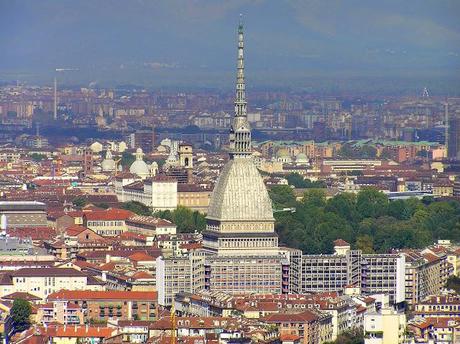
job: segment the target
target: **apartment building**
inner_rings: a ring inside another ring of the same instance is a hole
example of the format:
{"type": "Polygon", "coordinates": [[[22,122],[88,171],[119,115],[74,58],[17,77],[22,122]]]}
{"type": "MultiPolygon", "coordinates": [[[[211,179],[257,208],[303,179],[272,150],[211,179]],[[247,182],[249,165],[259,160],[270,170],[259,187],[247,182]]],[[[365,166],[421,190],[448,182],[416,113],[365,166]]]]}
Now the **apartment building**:
{"type": "Polygon", "coordinates": [[[24,292],[29,293],[38,297],[44,299],[49,295],[63,289],[67,289],[71,286],[75,290],[81,291],[84,290],[90,290],[97,291],[104,290],[104,283],[100,281],[88,274],[71,268],[62,268],[50,267],[45,269],[37,268],[25,268],[10,272],[5,272],[0,275],[0,297],[16,292],[24,292]]]}
{"type": "Polygon", "coordinates": [[[404,313],[400,313],[390,308],[385,308],[377,312],[372,312],[364,316],[364,326],[365,344],[399,344],[404,342],[406,325],[406,316],[404,313]]]}
{"type": "Polygon", "coordinates": [[[400,254],[364,254],[359,250],[351,250],[350,245],[343,240],[339,239],[334,242],[335,253],[327,255],[302,255],[301,261],[297,258],[298,254],[295,250],[288,251],[290,258],[290,264],[291,292],[300,293],[335,291],[340,291],[350,285],[357,285],[363,295],[388,294],[391,303],[398,303],[404,301],[405,274],[404,255],[400,254]],[[298,275],[298,281],[293,280],[298,275]]]}
{"type": "Polygon", "coordinates": [[[460,296],[456,294],[449,294],[445,295],[431,295],[425,298],[414,305],[414,313],[417,317],[428,318],[440,317],[455,318],[460,319],[460,296]]]}
{"type": "Polygon", "coordinates": [[[448,262],[446,254],[435,255],[429,252],[424,251],[420,252],[413,250],[405,250],[404,254],[406,258],[405,286],[405,298],[410,308],[412,308],[418,303],[430,295],[439,294],[446,282],[448,278],[453,272],[453,266],[448,262]]]}
{"type": "Polygon", "coordinates": [[[204,288],[204,253],[192,251],[186,255],[178,257],[165,257],[161,256],[156,259],[156,270],[158,297],[158,304],[164,306],[170,305],[173,303],[175,295],[180,292],[188,292],[193,293],[204,288]]]}
{"type": "Polygon", "coordinates": [[[323,314],[308,310],[297,313],[280,313],[268,315],[260,320],[268,324],[277,326],[278,329],[281,336],[288,334],[291,335],[296,335],[302,338],[301,341],[302,344],[321,344],[332,340],[332,316],[328,314],[323,314]]]}
{"type": "Polygon", "coordinates": [[[207,258],[204,267],[204,283],[205,289],[225,292],[230,294],[251,293],[278,294],[282,293],[282,282],[285,283],[287,290],[289,284],[288,279],[289,271],[285,271],[285,280],[283,281],[283,264],[284,258],[275,256],[242,256],[236,257],[215,255],[207,258]]]}
{"type": "Polygon", "coordinates": [[[111,237],[119,235],[127,230],[126,220],[131,217],[136,215],[130,211],[122,209],[108,209],[101,211],[93,211],[85,213],[83,217],[84,221],[83,225],[88,228],[92,230],[99,235],[111,237]]]}
{"type": "Polygon", "coordinates": [[[59,315],[59,308],[79,307],[82,311],[83,317],[83,321],[88,322],[94,321],[98,322],[112,320],[144,320],[153,321],[157,319],[158,315],[158,302],[157,304],[158,294],[154,291],[118,291],[114,290],[100,291],[90,291],[62,290],[51,294],[47,297],[47,301],[53,305],[54,313],[59,315]]]}
{"type": "Polygon", "coordinates": [[[47,227],[46,205],[45,203],[33,201],[0,201],[0,215],[5,215],[6,219],[7,228],[34,227],[47,227]]]}

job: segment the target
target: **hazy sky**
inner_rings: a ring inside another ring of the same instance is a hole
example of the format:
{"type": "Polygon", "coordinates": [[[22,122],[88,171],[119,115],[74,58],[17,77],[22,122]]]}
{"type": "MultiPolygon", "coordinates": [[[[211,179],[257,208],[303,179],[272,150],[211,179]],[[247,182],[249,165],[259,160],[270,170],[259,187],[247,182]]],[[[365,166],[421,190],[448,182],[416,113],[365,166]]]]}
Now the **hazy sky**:
{"type": "Polygon", "coordinates": [[[70,72],[61,77],[87,82],[114,83],[126,82],[150,84],[157,86],[164,84],[215,86],[232,79],[236,56],[236,28],[240,12],[244,15],[248,77],[256,85],[273,85],[311,77],[328,78],[374,76],[394,76],[423,78],[440,77],[460,78],[460,0],[305,0],[301,1],[265,0],[191,0],[187,1],[169,0],[0,0],[0,78],[42,80],[47,81],[55,67],[79,68],[80,72],[70,72]]]}

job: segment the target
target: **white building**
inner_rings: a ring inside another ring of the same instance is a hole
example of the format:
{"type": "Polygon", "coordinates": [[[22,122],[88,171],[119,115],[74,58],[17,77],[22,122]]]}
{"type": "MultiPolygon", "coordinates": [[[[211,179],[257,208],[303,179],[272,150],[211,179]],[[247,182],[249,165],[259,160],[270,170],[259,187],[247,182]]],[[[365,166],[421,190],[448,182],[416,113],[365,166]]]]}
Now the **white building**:
{"type": "Polygon", "coordinates": [[[372,312],[364,315],[364,326],[365,344],[396,344],[403,343],[405,338],[406,316],[404,313],[400,313],[390,308],[384,308],[378,312],[372,312]]]}

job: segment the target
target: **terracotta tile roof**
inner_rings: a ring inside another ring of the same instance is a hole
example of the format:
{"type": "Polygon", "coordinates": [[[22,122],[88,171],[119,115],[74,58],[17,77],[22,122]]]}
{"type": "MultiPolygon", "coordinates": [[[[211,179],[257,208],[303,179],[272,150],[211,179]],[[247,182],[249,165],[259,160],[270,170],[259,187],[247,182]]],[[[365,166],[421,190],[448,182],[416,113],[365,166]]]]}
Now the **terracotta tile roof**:
{"type": "Polygon", "coordinates": [[[430,253],[425,253],[421,255],[427,260],[427,261],[431,263],[437,261],[441,260],[440,259],[439,257],[430,253]]]}
{"type": "Polygon", "coordinates": [[[342,239],[338,239],[334,241],[333,242],[334,246],[339,246],[341,247],[346,246],[350,246],[350,244],[344,240],[342,239]]]}
{"type": "Polygon", "coordinates": [[[264,321],[270,323],[287,323],[285,322],[294,323],[299,323],[312,322],[317,320],[320,318],[316,314],[307,310],[300,313],[281,313],[271,314],[266,316],[261,319],[264,321]]]}
{"type": "Polygon", "coordinates": [[[358,314],[363,313],[367,311],[367,308],[363,306],[359,305],[356,306],[356,311],[358,314]]]}
{"type": "Polygon", "coordinates": [[[85,231],[86,230],[91,230],[83,226],[79,225],[73,225],[75,226],[71,226],[65,229],[66,234],[69,236],[76,236],[85,231]]]}
{"type": "Polygon", "coordinates": [[[126,220],[127,223],[138,224],[143,224],[155,226],[159,226],[163,227],[166,226],[175,227],[175,224],[167,220],[151,216],[149,216],[135,215],[126,220]]]}
{"type": "Polygon", "coordinates": [[[38,301],[42,299],[39,297],[26,292],[15,292],[10,294],[2,296],[1,298],[5,300],[11,300],[22,299],[28,301],[38,301]]]}
{"type": "Polygon", "coordinates": [[[11,237],[25,238],[29,238],[34,241],[41,241],[50,240],[54,239],[57,235],[56,229],[49,227],[35,227],[31,228],[24,227],[20,228],[16,228],[12,229],[12,228],[8,229],[7,232],[11,237]]]}
{"type": "Polygon", "coordinates": [[[84,273],[75,269],[69,268],[55,268],[51,267],[46,269],[34,268],[26,268],[20,269],[11,273],[11,276],[16,277],[89,277],[84,273]]]}
{"type": "Polygon", "coordinates": [[[72,337],[81,338],[104,338],[112,336],[116,331],[114,328],[108,327],[81,326],[80,326],[49,326],[41,332],[51,337],[57,337],[74,338],[72,337]]]}
{"type": "MultiPolygon", "coordinates": [[[[237,319],[222,317],[176,317],[176,328],[197,328],[204,329],[225,328],[229,326],[234,326],[238,323],[237,319]]],[[[171,328],[171,317],[164,317],[152,323],[149,327],[151,329],[166,330],[171,328]]]]}
{"type": "Polygon", "coordinates": [[[124,232],[119,235],[119,239],[122,240],[133,240],[146,241],[146,236],[144,235],[132,232],[124,232]]]}
{"type": "Polygon", "coordinates": [[[133,320],[119,320],[117,324],[120,327],[148,327],[151,323],[151,321],[133,320]]]}
{"type": "Polygon", "coordinates": [[[109,290],[105,291],[73,290],[61,290],[61,291],[50,294],[47,299],[48,301],[63,300],[89,300],[93,301],[98,300],[137,300],[152,301],[157,300],[158,294],[156,291],[127,291],[109,290]]]}
{"type": "Polygon", "coordinates": [[[94,211],[83,214],[85,218],[90,221],[97,220],[125,220],[133,216],[135,214],[132,212],[127,210],[121,209],[106,209],[108,210],[100,211],[94,211]]]}
{"type": "Polygon", "coordinates": [[[450,317],[435,317],[431,318],[425,318],[426,320],[425,321],[432,325],[433,325],[434,328],[447,328],[458,327],[460,324],[460,320],[450,317]]]}
{"type": "Polygon", "coordinates": [[[136,252],[128,257],[130,260],[138,262],[141,261],[155,261],[155,258],[143,252],[136,252]]]}
{"type": "Polygon", "coordinates": [[[136,280],[143,279],[153,279],[154,277],[153,275],[147,272],[143,271],[139,271],[132,275],[131,278],[136,280]]]}
{"type": "Polygon", "coordinates": [[[301,339],[301,337],[297,335],[292,334],[288,334],[284,333],[280,335],[280,340],[283,341],[296,341],[301,339]]]}

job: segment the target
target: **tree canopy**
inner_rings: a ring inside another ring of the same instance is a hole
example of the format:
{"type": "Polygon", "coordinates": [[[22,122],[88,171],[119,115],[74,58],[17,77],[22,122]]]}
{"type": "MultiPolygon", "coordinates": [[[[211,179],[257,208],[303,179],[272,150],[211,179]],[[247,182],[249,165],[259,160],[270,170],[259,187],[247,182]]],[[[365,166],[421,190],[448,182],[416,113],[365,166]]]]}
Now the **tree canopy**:
{"type": "Polygon", "coordinates": [[[122,153],[121,162],[120,160],[121,165],[125,168],[129,168],[131,165],[136,159],[134,155],[128,152],[124,152],[122,153]]]}
{"type": "Polygon", "coordinates": [[[308,179],[303,178],[299,173],[290,173],[286,178],[288,182],[288,184],[295,187],[296,188],[322,188],[326,187],[325,183],[322,181],[315,181],[313,182],[308,179]]]}
{"type": "Polygon", "coordinates": [[[161,218],[171,221],[176,224],[179,233],[187,233],[200,232],[204,230],[206,226],[205,216],[197,211],[194,211],[189,208],[182,206],[178,206],[175,210],[171,211],[169,210],[156,212],[154,215],[161,218]]]}
{"type": "Polygon", "coordinates": [[[29,328],[31,323],[30,318],[31,313],[32,309],[31,305],[28,301],[21,299],[16,299],[13,303],[10,313],[13,323],[14,333],[21,332],[29,328]]]}
{"type": "Polygon", "coordinates": [[[308,254],[331,253],[333,249],[332,242],[340,237],[350,243],[352,247],[361,249],[366,253],[376,252],[380,253],[387,252],[392,249],[407,248],[422,248],[439,239],[450,239],[458,242],[460,235],[460,203],[452,200],[424,202],[414,198],[405,200],[389,201],[385,194],[374,188],[368,188],[361,190],[358,194],[342,193],[326,200],[325,190],[319,189],[311,189],[304,193],[302,201],[297,201],[290,186],[275,186],[269,192],[275,209],[290,207],[295,208],[295,212],[281,212],[275,213],[275,227],[280,237],[280,242],[290,247],[298,248],[308,254]]]}
{"type": "Polygon", "coordinates": [[[136,201],[130,201],[128,202],[123,203],[121,207],[126,210],[132,211],[134,213],[138,215],[141,215],[148,216],[152,215],[152,209],[140,202],[136,201]]]}

